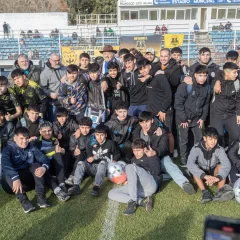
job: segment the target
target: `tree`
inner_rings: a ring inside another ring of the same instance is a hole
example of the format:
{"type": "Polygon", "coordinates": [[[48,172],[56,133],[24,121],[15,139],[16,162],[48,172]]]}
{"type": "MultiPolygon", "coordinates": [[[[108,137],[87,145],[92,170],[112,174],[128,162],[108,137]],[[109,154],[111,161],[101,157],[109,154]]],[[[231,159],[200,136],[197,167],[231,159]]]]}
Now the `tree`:
{"type": "Polygon", "coordinates": [[[117,1],[115,0],[95,0],[94,9],[93,8],[93,13],[98,14],[116,14],[117,10],[117,1]]]}

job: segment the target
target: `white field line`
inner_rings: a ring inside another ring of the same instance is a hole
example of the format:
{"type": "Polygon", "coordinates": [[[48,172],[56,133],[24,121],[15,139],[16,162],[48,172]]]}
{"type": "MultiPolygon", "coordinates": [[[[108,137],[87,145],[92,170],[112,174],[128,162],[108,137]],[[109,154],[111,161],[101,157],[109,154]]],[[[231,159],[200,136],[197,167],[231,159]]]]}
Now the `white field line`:
{"type": "Polygon", "coordinates": [[[114,238],[116,222],[119,210],[119,203],[111,200],[109,198],[108,202],[108,206],[105,218],[105,221],[103,226],[101,235],[99,239],[100,240],[111,240],[114,238]]]}

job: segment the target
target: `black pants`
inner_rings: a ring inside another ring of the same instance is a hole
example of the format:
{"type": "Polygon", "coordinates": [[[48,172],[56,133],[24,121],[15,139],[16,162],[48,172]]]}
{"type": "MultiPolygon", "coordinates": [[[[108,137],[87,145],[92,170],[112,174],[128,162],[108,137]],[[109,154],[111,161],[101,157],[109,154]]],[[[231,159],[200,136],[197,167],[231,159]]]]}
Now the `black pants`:
{"type": "Polygon", "coordinates": [[[218,116],[214,115],[211,115],[210,118],[210,123],[211,127],[213,127],[217,130],[219,135],[218,142],[221,146],[223,146],[224,132],[224,127],[225,127],[229,135],[229,144],[230,144],[234,141],[239,139],[239,125],[237,125],[237,118],[234,114],[232,117],[226,119],[222,119],[218,116]]]}
{"type": "Polygon", "coordinates": [[[59,183],[64,183],[65,179],[65,177],[64,173],[65,173],[64,169],[65,165],[64,167],[64,162],[63,158],[64,156],[60,153],[55,153],[52,159],[53,160],[50,160],[51,163],[49,171],[51,174],[56,176],[57,178],[58,183],[61,184],[59,183]]]}
{"type": "Polygon", "coordinates": [[[203,129],[199,128],[199,125],[193,126],[195,127],[191,127],[183,128],[183,127],[179,125],[178,127],[179,133],[179,143],[180,153],[181,159],[187,160],[188,152],[188,148],[189,134],[189,130],[191,130],[193,134],[194,138],[194,144],[195,144],[201,140],[202,136],[202,130],[203,129]]]}
{"type": "Polygon", "coordinates": [[[122,159],[127,163],[130,163],[132,158],[133,158],[132,143],[130,140],[126,140],[128,141],[125,141],[122,147],[119,147],[122,159]]]}
{"type": "Polygon", "coordinates": [[[236,165],[235,167],[232,163],[231,166],[232,164],[231,169],[229,175],[230,173],[230,180],[233,185],[239,178],[240,177],[236,176],[236,174],[240,174],[240,173],[236,167],[236,165]]]}
{"type": "MultiPolygon", "coordinates": [[[[26,193],[26,187],[24,186],[30,187],[34,184],[37,196],[45,196],[45,177],[43,176],[39,178],[40,177],[35,176],[35,174],[34,173],[37,168],[41,167],[41,165],[42,164],[34,162],[29,168],[23,169],[18,171],[19,177],[20,180],[23,186],[23,191],[22,193],[18,193],[16,194],[17,198],[21,201],[27,198],[26,193]]],[[[13,186],[13,180],[4,174],[3,175],[2,182],[2,186],[6,186],[7,184],[12,190],[13,186]]],[[[12,194],[13,192],[14,191],[9,192],[9,190],[5,191],[12,194]]]]}

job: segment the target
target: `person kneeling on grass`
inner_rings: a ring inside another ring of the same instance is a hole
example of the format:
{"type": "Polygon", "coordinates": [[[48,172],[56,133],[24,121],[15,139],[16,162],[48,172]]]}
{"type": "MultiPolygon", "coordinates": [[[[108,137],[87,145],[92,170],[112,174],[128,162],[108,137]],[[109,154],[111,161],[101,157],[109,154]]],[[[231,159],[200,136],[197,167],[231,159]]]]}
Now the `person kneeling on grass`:
{"type": "Polygon", "coordinates": [[[75,195],[80,194],[80,185],[82,181],[85,174],[91,175],[95,176],[94,186],[91,192],[91,196],[99,196],[99,189],[103,182],[107,172],[108,163],[113,156],[113,160],[117,161],[120,160],[120,155],[113,141],[107,138],[107,133],[108,129],[105,125],[101,124],[95,128],[95,134],[96,142],[90,142],[87,147],[87,159],[83,162],[84,161],[79,161],[76,169],[74,175],[74,186],[68,189],[68,195],[75,195]]]}
{"type": "Polygon", "coordinates": [[[29,133],[28,128],[20,127],[15,130],[14,135],[14,141],[10,142],[7,147],[4,148],[2,154],[2,167],[3,169],[2,186],[7,185],[11,188],[13,193],[15,193],[21,204],[23,208],[25,213],[27,213],[35,209],[35,208],[29,200],[24,189],[24,185],[28,186],[35,181],[35,189],[37,196],[37,201],[40,208],[50,207],[45,197],[45,185],[44,176],[46,172],[49,168],[49,159],[39,150],[30,143],[29,142],[29,133]]]}
{"type": "Polygon", "coordinates": [[[226,180],[231,168],[230,162],[224,150],[221,146],[217,144],[218,140],[218,133],[216,129],[212,127],[210,127],[205,130],[205,134],[202,141],[196,144],[191,150],[190,154],[188,158],[187,167],[192,175],[198,186],[202,192],[202,203],[206,203],[210,201],[227,201],[231,200],[234,196],[233,190],[230,186],[225,184],[226,180]],[[213,197],[210,192],[206,189],[205,184],[208,186],[212,186],[214,183],[218,183],[218,190],[215,196],[213,197]]]}
{"type": "Polygon", "coordinates": [[[126,215],[130,215],[136,212],[137,205],[144,207],[149,213],[152,209],[152,195],[156,192],[158,188],[162,178],[160,174],[160,160],[156,155],[152,156],[152,151],[147,149],[147,145],[145,141],[139,138],[134,140],[132,144],[133,153],[135,157],[133,157],[130,164],[126,166],[127,181],[127,185],[122,187],[113,189],[108,193],[108,197],[112,200],[124,203],[128,203],[127,210],[123,213],[126,215]]]}

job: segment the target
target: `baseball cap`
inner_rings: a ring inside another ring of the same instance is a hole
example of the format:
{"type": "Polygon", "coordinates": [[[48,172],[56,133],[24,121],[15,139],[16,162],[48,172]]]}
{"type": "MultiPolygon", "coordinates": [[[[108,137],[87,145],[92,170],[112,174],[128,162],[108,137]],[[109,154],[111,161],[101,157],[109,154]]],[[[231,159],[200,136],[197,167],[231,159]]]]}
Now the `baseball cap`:
{"type": "Polygon", "coordinates": [[[148,53],[155,54],[155,50],[152,48],[147,48],[146,53],[148,53]]]}

